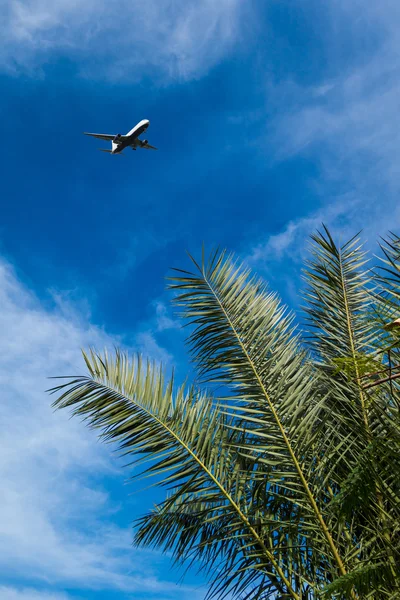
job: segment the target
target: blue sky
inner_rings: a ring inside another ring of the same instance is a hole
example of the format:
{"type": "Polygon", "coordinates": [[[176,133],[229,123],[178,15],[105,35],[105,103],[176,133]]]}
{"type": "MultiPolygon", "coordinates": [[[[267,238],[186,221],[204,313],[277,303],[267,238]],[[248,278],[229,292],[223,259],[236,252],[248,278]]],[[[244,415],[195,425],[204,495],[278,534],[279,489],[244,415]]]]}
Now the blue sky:
{"type": "Polygon", "coordinates": [[[269,281],[294,308],[299,304],[300,271],[308,235],[324,221],[342,240],[362,229],[372,248],[378,235],[400,230],[399,186],[400,6],[393,0],[270,1],[210,0],[122,0],[112,3],[101,0],[5,0],[0,8],[3,30],[0,45],[0,115],[2,124],[0,254],[0,379],[2,383],[1,421],[6,424],[0,440],[0,597],[12,600],[133,599],[179,600],[204,597],[201,578],[191,572],[177,588],[179,573],[171,568],[170,558],[130,548],[131,524],[159,494],[132,494],[136,485],[127,486],[121,464],[82,424],[50,409],[46,376],[83,372],[79,347],[123,345],[175,366],[182,377],[187,369],[183,334],[169,304],[164,281],[170,267],[186,267],[186,250],[197,255],[204,241],[207,249],[217,245],[233,250],[269,281]],[[159,152],[137,152],[114,158],[95,150],[104,143],[81,136],[83,131],[124,133],[143,117],[152,121],[146,136],[159,152]]]}

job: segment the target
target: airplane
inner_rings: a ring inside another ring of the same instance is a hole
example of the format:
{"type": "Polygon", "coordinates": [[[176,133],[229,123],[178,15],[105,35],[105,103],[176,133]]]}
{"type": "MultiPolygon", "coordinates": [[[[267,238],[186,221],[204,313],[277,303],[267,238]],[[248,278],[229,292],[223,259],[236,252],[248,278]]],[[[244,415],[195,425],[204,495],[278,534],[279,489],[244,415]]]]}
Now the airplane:
{"type": "Polygon", "coordinates": [[[130,147],[134,150],[140,148],[156,150],[156,148],[148,143],[148,140],[140,140],[139,136],[145,132],[151,122],[146,119],[142,120],[125,135],[117,134],[118,135],[110,134],[101,134],[84,132],[85,135],[91,136],[100,139],[111,141],[112,149],[107,149],[99,148],[100,151],[112,154],[120,154],[125,148],[130,147]]]}

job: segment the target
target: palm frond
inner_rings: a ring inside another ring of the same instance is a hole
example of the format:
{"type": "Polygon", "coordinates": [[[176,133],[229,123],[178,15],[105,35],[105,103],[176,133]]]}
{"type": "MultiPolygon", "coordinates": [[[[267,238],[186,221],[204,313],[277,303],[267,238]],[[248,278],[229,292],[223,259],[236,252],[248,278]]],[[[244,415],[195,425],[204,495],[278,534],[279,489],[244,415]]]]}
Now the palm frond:
{"type": "Polygon", "coordinates": [[[255,599],[262,589],[265,598],[275,597],[277,591],[286,595],[286,588],[279,579],[271,563],[249,565],[249,554],[247,565],[239,558],[247,551],[246,542],[248,538],[232,530],[232,523],[218,512],[218,508],[207,503],[195,500],[191,495],[183,499],[178,492],[178,499],[171,505],[170,501],[166,501],[149,513],[138,520],[134,544],[156,547],[163,547],[165,551],[170,551],[176,563],[180,564],[185,560],[189,567],[195,567],[205,575],[211,583],[207,597],[233,595],[237,596],[244,589],[247,597],[255,599]]]}
{"type": "MultiPolygon", "coordinates": [[[[219,541],[223,548],[230,544],[224,570],[220,571],[215,593],[221,597],[266,576],[266,566],[293,599],[298,597],[280,564],[279,557],[255,528],[242,506],[241,489],[251,477],[251,471],[241,471],[231,444],[234,433],[226,428],[226,420],[208,396],[200,394],[192,387],[186,391],[183,386],[175,390],[173,380],[166,383],[163,371],[148,362],[144,365],[139,357],[132,360],[117,350],[114,359],[106,354],[101,356],[93,352],[84,355],[90,376],[75,378],[54,388],[52,392],[60,395],[53,405],[57,408],[72,407],[74,414],[84,417],[91,427],[102,430],[101,438],[110,442],[116,442],[123,454],[144,457],[150,461],[142,474],[157,476],[160,484],[170,488],[178,485],[178,491],[165,503],[168,508],[180,505],[179,514],[181,519],[193,502],[202,503],[210,514],[220,522],[219,541]]],[[[202,558],[202,540],[195,542],[186,529],[176,545],[179,559],[183,561],[195,545],[198,558],[202,558]]],[[[169,534],[163,536],[161,529],[156,537],[147,537],[169,548],[173,541],[169,534]]]]}
{"type": "Polygon", "coordinates": [[[336,365],[338,359],[352,359],[354,364],[353,368],[356,375],[358,370],[358,358],[364,358],[373,349],[373,341],[376,334],[370,320],[370,308],[372,303],[371,290],[372,275],[370,270],[364,267],[369,262],[357,235],[340,247],[336,245],[328,230],[324,226],[324,233],[319,232],[311,236],[312,244],[310,249],[311,259],[307,261],[304,276],[307,286],[304,296],[307,302],[306,311],[310,328],[309,344],[317,359],[327,366],[336,365]]]}
{"type": "Polygon", "coordinates": [[[183,310],[182,315],[194,328],[188,339],[194,363],[203,381],[222,383],[230,392],[225,401],[225,412],[238,429],[246,431],[247,440],[237,447],[257,462],[257,470],[266,487],[266,496],[274,494],[284,506],[289,504],[291,517],[299,523],[294,541],[290,527],[281,523],[281,531],[287,541],[297,545],[301,537],[311,544],[317,544],[325,559],[339,573],[345,574],[346,570],[333,534],[324,518],[324,498],[315,496],[314,487],[318,484],[313,478],[314,453],[324,401],[317,383],[318,378],[299,343],[293,324],[293,317],[280,302],[278,297],[268,291],[264,283],[224,253],[215,253],[207,263],[204,259],[195,272],[174,276],[172,287],[178,294],[175,301],[183,310]]]}

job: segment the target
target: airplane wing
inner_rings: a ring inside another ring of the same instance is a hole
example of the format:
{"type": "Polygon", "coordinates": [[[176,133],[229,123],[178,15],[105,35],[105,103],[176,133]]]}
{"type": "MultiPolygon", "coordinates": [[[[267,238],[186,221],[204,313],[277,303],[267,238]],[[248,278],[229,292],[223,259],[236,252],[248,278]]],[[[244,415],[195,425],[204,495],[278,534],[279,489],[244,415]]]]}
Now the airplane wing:
{"type": "Polygon", "coordinates": [[[112,141],[115,137],[115,135],[108,134],[104,134],[90,133],[84,132],[84,134],[90,136],[100,139],[108,141],[112,141]]]}
{"type": "Polygon", "coordinates": [[[157,149],[157,148],[153,146],[148,143],[144,144],[143,144],[139,147],[146,149],[158,150],[157,149]]]}

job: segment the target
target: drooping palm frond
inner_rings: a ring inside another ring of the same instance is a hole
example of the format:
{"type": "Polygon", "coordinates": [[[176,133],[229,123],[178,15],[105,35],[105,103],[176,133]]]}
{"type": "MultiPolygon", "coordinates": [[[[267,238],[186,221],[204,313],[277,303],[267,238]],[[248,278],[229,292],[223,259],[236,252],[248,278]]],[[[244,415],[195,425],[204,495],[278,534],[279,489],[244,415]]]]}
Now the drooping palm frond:
{"type": "MultiPolygon", "coordinates": [[[[219,524],[216,546],[221,562],[215,586],[211,588],[220,597],[264,579],[270,574],[266,589],[272,588],[271,582],[275,579],[283,592],[294,598],[298,598],[280,563],[279,556],[269,547],[247,513],[247,508],[242,499],[243,490],[251,476],[251,470],[242,470],[230,443],[235,434],[226,427],[226,417],[221,416],[217,406],[207,396],[199,394],[194,388],[174,390],[173,380],[165,383],[163,371],[148,363],[144,367],[140,358],[129,360],[127,356],[117,351],[114,359],[105,354],[101,356],[93,352],[84,355],[90,376],[73,378],[51,391],[60,395],[53,405],[59,408],[72,407],[74,413],[87,419],[90,426],[102,430],[101,438],[116,443],[124,454],[146,458],[148,462],[143,474],[157,476],[161,485],[178,487],[162,508],[177,519],[193,518],[193,508],[201,503],[208,514],[207,520],[200,524],[200,530],[183,529],[177,539],[171,538],[170,532],[157,527],[157,539],[147,527],[147,535],[165,549],[175,545],[180,560],[191,558],[193,550],[200,560],[211,555],[204,553],[202,540],[209,530],[208,525],[214,521],[219,524]]],[[[145,541],[144,529],[137,540],[145,541]]]]}
{"type": "Polygon", "coordinates": [[[232,531],[232,522],[219,512],[216,506],[205,502],[196,501],[193,496],[181,497],[178,490],[177,499],[173,504],[168,500],[137,521],[137,531],[135,537],[135,545],[142,545],[171,551],[175,562],[180,565],[184,560],[189,567],[194,567],[205,574],[211,583],[207,597],[245,594],[242,596],[254,600],[262,592],[265,598],[275,598],[277,591],[287,596],[287,588],[278,576],[271,562],[260,563],[258,553],[254,557],[254,551],[247,547],[248,536],[241,534],[234,535],[232,531]],[[242,554],[247,554],[246,563],[242,558],[242,554]]]}
{"type": "MultiPolygon", "coordinates": [[[[307,579],[307,547],[318,551],[333,573],[344,574],[346,570],[341,554],[341,546],[349,543],[344,539],[337,543],[334,523],[325,519],[327,486],[315,474],[315,453],[321,451],[321,415],[325,400],[319,386],[318,378],[300,345],[292,324],[293,318],[281,304],[276,295],[269,292],[264,283],[224,253],[215,253],[207,263],[204,259],[195,273],[183,272],[174,277],[172,287],[178,294],[175,301],[182,309],[182,313],[192,326],[189,342],[194,363],[203,381],[222,383],[230,391],[225,403],[225,411],[229,416],[231,426],[246,432],[246,440],[236,447],[256,461],[261,490],[265,499],[275,497],[276,539],[282,547],[304,547],[304,553],[298,565],[298,576],[304,583],[307,579]],[[284,510],[289,514],[286,520],[280,518],[284,510]]],[[[259,510],[259,520],[267,519],[267,511],[259,510]]],[[[326,422],[323,438],[330,429],[326,422]]]]}

